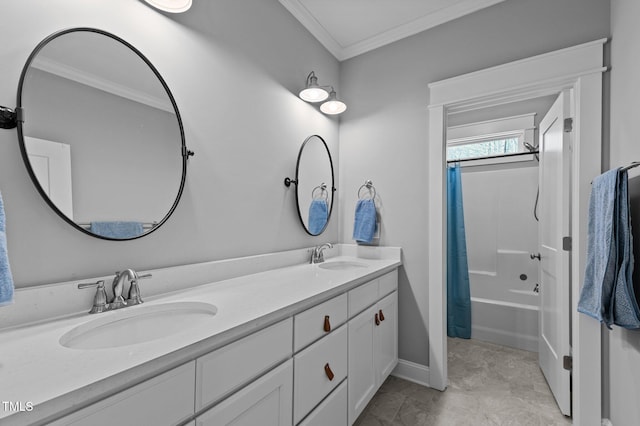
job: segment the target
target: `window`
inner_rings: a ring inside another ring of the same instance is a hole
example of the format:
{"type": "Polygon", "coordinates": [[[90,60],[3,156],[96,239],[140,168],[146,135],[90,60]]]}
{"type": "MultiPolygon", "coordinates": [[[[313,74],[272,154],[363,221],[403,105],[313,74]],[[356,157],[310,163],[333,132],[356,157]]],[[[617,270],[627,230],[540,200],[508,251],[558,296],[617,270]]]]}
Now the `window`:
{"type": "Polygon", "coordinates": [[[518,136],[513,137],[507,137],[466,141],[461,143],[449,142],[447,149],[447,160],[453,160],[489,157],[500,155],[522,152],[520,148],[522,145],[518,136]]]}
{"type": "MultiPolygon", "coordinates": [[[[527,146],[536,146],[534,134],[535,124],[535,112],[522,115],[507,117],[447,127],[447,160],[451,161],[471,159],[486,159],[506,155],[530,152],[527,146]]],[[[514,158],[497,158],[493,160],[487,160],[491,163],[508,161],[512,162],[514,158]]]]}

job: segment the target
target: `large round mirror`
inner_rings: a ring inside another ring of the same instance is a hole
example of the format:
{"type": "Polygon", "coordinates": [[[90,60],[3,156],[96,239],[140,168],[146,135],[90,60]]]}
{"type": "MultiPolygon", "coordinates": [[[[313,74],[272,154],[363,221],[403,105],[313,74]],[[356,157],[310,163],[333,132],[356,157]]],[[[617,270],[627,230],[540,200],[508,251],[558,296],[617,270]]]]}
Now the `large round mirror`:
{"type": "Polygon", "coordinates": [[[299,152],[296,169],[296,199],[299,217],[304,228],[310,235],[319,235],[325,230],[331,215],[335,190],[334,183],[334,173],[332,159],[329,149],[323,138],[317,135],[312,135],[303,142],[299,152]]]}
{"type": "Polygon", "coordinates": [[[43,40],[30,55],[22,72],[17,95],[18,133],[22,155],[32,180],[47,203],[64,219],[74,227],[90,235],[109,240],[127,240],[137,238],[154,231],[167,220],[176,207],[184,187],[187,159],[191,153],[186,150],[182,122],[174,99],[166,83],[149,60],[130,44],[115,35],[93,28],[75,28],[56,33],[43,40]]]}

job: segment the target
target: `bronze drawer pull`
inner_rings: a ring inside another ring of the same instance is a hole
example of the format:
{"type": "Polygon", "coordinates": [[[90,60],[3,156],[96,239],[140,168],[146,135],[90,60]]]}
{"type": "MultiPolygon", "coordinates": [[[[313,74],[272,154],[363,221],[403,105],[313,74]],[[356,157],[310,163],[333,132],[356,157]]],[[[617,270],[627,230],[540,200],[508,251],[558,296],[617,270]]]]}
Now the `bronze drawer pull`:
{"type": "Polygon", "coordinates": [[[329,332],[331,331],[330,316],[328,315],[327,314],[324,318],[324,326],[323,328],[325,332],[329,332]]]}
{"type": "Polygon", "coordinates": [[[380,324],[380,320],[377,312],[375,315],[375,322],[376,326],[379,326],[380,324]]]}
{"type": "Polygon", "coordinates": [[[324,367],[325,372],[329,380],[332,381],[334,378],[334,374],[331,369],[329,365],[329,363],[327,363],[324,367]]]}
{"type": "Polygon", "coordinates": [[[384,315],[382,310],[380,308],[379,313],[379,317],[380,321],[384,321],[385,319],[384,315]]]}

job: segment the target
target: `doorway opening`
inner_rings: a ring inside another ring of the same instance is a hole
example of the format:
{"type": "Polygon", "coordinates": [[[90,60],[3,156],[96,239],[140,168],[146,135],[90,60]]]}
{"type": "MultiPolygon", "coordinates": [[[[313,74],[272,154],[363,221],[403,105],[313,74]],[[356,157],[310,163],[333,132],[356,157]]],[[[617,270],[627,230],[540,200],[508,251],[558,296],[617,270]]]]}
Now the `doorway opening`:
{"type": "Polygon", "coordinates": [[[571,354],[561,354],[573,358],[572,376],[573,390],[571,397],[573,418],[576,423],[600,421],[601,417],[601,347],[599,323],[577,314],[576,306],[586,258],[587,214],[591,180],[600,173],[602,121],[602,73],[607,70],[603,65],[603,48],[606,38],[430,84],[428,167],[430,204],[428,221],[429,239],[428,243],[429,255],[429,386],[444,391],[448,380],[446,324],[446,210],[444,184],[446,168],[444,158],[448,117],[453,113],[476,110],[546,96],[556,95],[566,90],[574,92],[572,98],[574,133],[570,154],[573,166],[569,171],[571,188],[570,205],[571,281],[562,283],[570,292],[570,305],[565,308],[572,319],[571,332],[573,343],[571,354]]]}

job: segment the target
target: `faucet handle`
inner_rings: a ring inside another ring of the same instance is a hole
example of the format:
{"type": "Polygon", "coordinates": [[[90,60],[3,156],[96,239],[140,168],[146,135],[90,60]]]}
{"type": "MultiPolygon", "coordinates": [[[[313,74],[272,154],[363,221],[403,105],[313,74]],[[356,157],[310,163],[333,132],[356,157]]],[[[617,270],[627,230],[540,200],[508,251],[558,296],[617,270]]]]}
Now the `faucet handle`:
{"type": "Polygon", "coordinates": [[[144,302],[141,298],[140,291],[137,280],[131,280],[130,285],[127,302],[127,306],[130,306],[140,304],[144,302]]]}
{"type": "Polygon", "coordinates": [[[143,303],[141,296],[139,287],[138,282],[139,279],[145,279],[153,277],[151,273],[141,275],[137,275],[137,279],[131,280],[129,290],[127,302],[127,306],[135,305],[143,303]]]}
{"type": "Polygon", "coordinates": [[[94,297],[93,306],[89,312],[90,314],[99,313],[109,310],[109,306],[107,303],[107,297],[104,285],[105,285],[104,280],[100,280],[94,283],[81,283],[77,285],[78,289],[82,289],[92,287],[97,287],[95,296],[94,297]]]}

